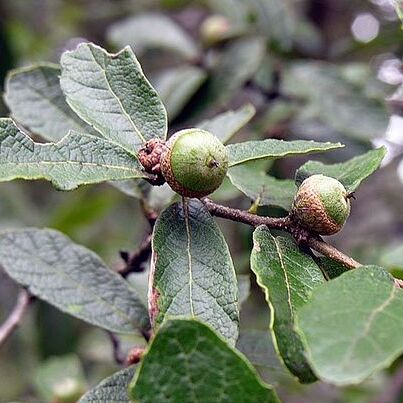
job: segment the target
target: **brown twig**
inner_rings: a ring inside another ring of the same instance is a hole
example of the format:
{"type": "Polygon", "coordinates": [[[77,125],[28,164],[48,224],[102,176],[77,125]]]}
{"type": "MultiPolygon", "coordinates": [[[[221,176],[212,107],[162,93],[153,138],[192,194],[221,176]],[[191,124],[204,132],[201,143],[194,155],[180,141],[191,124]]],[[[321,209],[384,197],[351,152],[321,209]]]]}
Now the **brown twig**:
{"type": "Polygon", "coordinates": [[[212,215],[248,224],[253,226],[266,225],[268,228],[282,230],[289,232],[299,241],[305,244],[317,252],[343,264],[349,268],[356,268],[362,265],[350,257],[344,254],[318,237],[316,234],[312,234],[307,231],[304,231],[304,236],[299,239],[300,228],[294,223],[290,217],[278,218],[260,216],[244,211],[224,206],[217,204],[209,199],[206,198],[202,200],[212,215]]]}
{"type": "Polygon", "coordinates": [[[125,362],[125,358],[122,351],[121,350],[121,346],[120,341],[117,336],[113,333],[109,331],[107,331],[108,334],[112,345],[113,355],[114,359],[117,364],[121,365],[125,362]]]}
{"type": "Polygon", "coordinates": [[[4,344],[7,339],[20,324],[23,316],[26,311],[29,304],[31,300],[30,294],[24,289],[19,292],[16,303],[12,311],[4,323],[0,326],[0,348],[4,344]]]}

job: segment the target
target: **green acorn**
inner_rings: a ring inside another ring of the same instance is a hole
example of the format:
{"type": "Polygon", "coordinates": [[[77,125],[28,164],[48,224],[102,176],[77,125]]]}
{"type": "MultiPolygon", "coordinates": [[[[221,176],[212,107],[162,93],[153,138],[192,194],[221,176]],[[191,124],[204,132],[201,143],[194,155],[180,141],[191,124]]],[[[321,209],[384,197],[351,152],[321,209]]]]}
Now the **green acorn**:
{"type": "Polygon", "coordinates": [[[212,134],[204,130],[194,128],[183,130],[178,132],[167,141],[165,151],[162,153],[160,163],[162,174],[166,181],[174,191],[183,196],[201,198],[215,191],[221,184],[228,170],[228,156],[225,146],[212,134]]]}
{"type": "Polygon", "coordinates": [[[350,200],[351,194],[349,194],[341,183],[336,179],[322,175],[313,175],[303,181],[296,194],[291,212],[291,216],[302,226],[321,235],[331,235],[337,233],[342,228],[350,213],[350,200]]]}

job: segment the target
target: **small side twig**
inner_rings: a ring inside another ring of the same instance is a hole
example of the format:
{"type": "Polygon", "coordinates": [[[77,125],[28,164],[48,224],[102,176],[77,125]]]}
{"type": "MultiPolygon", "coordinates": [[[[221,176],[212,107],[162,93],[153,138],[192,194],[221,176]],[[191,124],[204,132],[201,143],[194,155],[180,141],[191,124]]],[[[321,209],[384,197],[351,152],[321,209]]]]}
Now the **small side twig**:
{"type": "Polygon", "coordinates": [[[130,273],[137,272],[142,272],[142,263],[146,262],[150,256],[151,252],[152,235],[150,233],[144,240],[141,244],[138,250],[129,255],[125,252],[121,252],[121,257],[125,260],[126,264],[125,266],[118,270],[118,273],[124,277],[127,277],[130,273]]]}
{"type": "Polygon", "coordinates": [[[125,362],[125,358],[122,351],[121,350],[121,346],[120,341],[117,336],[113,333],[109,331],[107,331],[109,337],[112,345],[113,355],[114,359],[117,364],[121,365],[125,362]]]}
{"type": "Polygon", "coordinates": [[[0,349],[7,339],[19,325],[28,307],[31,300],[30,294],[24,289],[19,292],[15,306],[6,320],[0,327],[0,349]]]}
{"type": "Polygon", "coordinates": [[[328,244],[315,234],[305,230],[303,232],[303,237],[300,237],[301,233],[301,229],[292,221],[291,217],[277,218],[260,216],[241,210],[235,209],[217,204],[209,199],[205,198],[203,202],[212,215],[240,222],[254,226],[265,225],[269,228],[287,231],[295,237],[297,241],[302,243],[319,253],[341,263],[347,267],[352,269],[361,266],[361,264],[350,257],[344,254],[334,247],[328,244]]]}

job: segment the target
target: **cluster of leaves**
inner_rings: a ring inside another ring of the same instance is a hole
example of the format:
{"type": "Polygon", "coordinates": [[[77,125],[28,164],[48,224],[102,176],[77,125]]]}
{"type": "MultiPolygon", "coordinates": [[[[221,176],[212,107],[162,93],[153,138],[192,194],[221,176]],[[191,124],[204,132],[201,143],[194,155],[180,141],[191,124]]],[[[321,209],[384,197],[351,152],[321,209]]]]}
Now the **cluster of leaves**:
{"type": "MultiPolygon", "coordinates": [[[[276,402],[278,398],[272,387],[262,382],[249,360],[237,350],[241,293],[229,250],[220,229],[202,202],[194,199],[170,204],[173,196],[162,187],[151,190],[165,199],[165,205],[154,227],[148,309],[130,283],[109,269],[97,255],[54,230],[33,228],[3,232],[0,236],[0,263],[9,275],[31,293],[73,316],[112,332],[126,334],[153,331],[154,336],[139,366],[126,369],[107,379],[83,397],[80,401],[128,401],[129,397],[137,401],[177,401],[186,396],[192,396],[192,401],[206,401],[210,395],[221,396],[224,401],[276,402]]],[[[164,140],[167,135],[167,113],[159,95],[146,78],[134,54],[128,46],[115,55],[89,43],[83,43],[74,50],[63,54],[60,65],[40,65],[15,71],[7,78],[5,99],[13,118],[0,119],[0,181],[18,179],[48,179],[60,190],[71,190],[81,185],[109,181],[124,192],[149,201],[150,188],[143,179],[148,179],[137,160],[137,151],[146,140],[157,137],[164,140]],[[26,128],[46,141],[38,142],[26,134],[26,128]]],[[[392,277],[381,267],[365,266],[352,272],[328,259],[315,259],[303,252],[287,234],[275,234],[265,227],[259,227],[254,231],[251,267],[265,295],[271,314],[270,329],[276,351],[282,362],[301,383],[308,383],[320,379],[339,385],[359,383],[376,370],[389,365],[403,350],[400,333],[403,329],[403,322],[399,313],[403,307],[403,292],[394,287],[392,277]]],[[[258,204],[277,206],[288,211],[297,187],[304,178],[318,172],[339,179],[349,191],[355,191],[361,182],[378,168],[385,154],[383,147],[342,163],[330,165],[309,161],[297,170],[296,181],[277,179],[266,174],[267,163],[283,157],[329,151],[343,147],[338,143],[324,143],[302,140],[288,141],[269,139],[227,145],[230,161],[228,177],[232,185],[258,204]]],[[[226,142],[254,115],[254,108],[249,105],[197,124],[226,142]]],[[[255,39],[247,39],[237,51],[241,56],[255,39]]],[[[193,58],[192,47],[183,42],[182,51],[193,58]]],[[[222,73],[209,79],[224,81],[222,73]]],[[[262,352],[254,354],[263,357],[267,346],[262,344],[262,352]]]]}

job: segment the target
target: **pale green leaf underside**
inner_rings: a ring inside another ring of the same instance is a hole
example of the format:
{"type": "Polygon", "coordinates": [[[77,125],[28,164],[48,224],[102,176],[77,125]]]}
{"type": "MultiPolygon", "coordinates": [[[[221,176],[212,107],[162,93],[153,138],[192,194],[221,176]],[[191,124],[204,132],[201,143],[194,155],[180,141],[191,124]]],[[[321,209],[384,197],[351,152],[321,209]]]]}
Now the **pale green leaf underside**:
{"type": "Polygon", "coordinates": [[[248,104],[236,110],[231,110],[220,114],[211,119],[203,121],[196,126],[199,128],[208,131],[215,135],[222,143],[226,143],[237,132],[252,119],[256,112],[254,107],[252,104],[248,104]]]}
{"type": "Polygon", "coordinates": [[[227,148],[229,155],[230,167],[252,160],[263,159],[276,159],[289,156],[310,154],[315,153],[329,151],[343,147],[343,145],[339,143],[332,143],[328,142],[324,143],[311,141],[300,140],[288,141],[273,139],[267,139],[260,141],[250,141],[228,145],[227,148]]]}
{"type": "Polygon", "coordinates": [[[160,216],[155,226],[153,235],[152,294],[153,298],[151,315],[156,324],[162,323],[166,317],[181,316],[196,317],[208,323],[234,345],[238,335],[238,293],[236,276],[228,248],[220,229],[202,203],[195,199],[191,199],[187,204],[176,203],[167,208],[160,216]]]}
{"type": "Polygon", "coordinates": [[[0,266],[16,281],[28,289],[30,293],[48,302],[62,311],[92,324],[114,332],[132,333],[141,328],[146,329],[149,325],[147,311],[143,304],[126,281],[116,273],[112,272],[96,254],[82,246],[76,244],[60,232],[48,229],[40,229],[30,228],[26,229],[0,233],[0,266]]]}
{"type": "Polygon", "coordinates": [[[302,382],[311,382],[316,379],[306,359],[302,342],[295,329],[294,318],[296,311],[302,307],[309,299],[312,290],[324,282],[323,274],[311,257],[302,253],[291,239],[282,237],[274,237],[266,227],[262,226],[256,229],[253,236],[254,245],[251,256],[251,268],[256,275],[258,283],[264,291],[271,310],[271,327],[274,343],[285,365],[302,382]]]}
{"type": "Polygon", "coordinates": [[[275,403],[279,401],[275,393],[269,385],[263,383],[250,363],[239,353],[233,349],[229,345],[207,326],[195,320],[182,320],[178,319],[168,321],[160,328],[142,361],[140,366],[130,386],[130,397],[135,401],[146,403],[154,403],[158,402],[171,403],[181,402],[194,403],[222,402],[241,403],[275,403]]]}
{"type": "Polygon", "coordinates": [[[397,357],[403,353],[403,291],[394,286],[393,280],[382,267],[372,266],[361,266],[363,267],[345,273],[315,290],[310,301],[298,312],[298,325],[308,352],[307,356],[316,374],[322,379],[328,382],[340,385],[355,384],[361,382],[375,371],[389,366],[397,357]]]}
{"type": "Polygon", "coordinates": [[[135,373],[135,367],[131,366],[115,373],[101,382],[95,387],[85,394],[77,403],[129,403],[130,401],[128,395],[128,387],[135,373]]]}
{"type": "Polygon", "coordinates": [[[297,187],[294,182],[294,181],[286,179],[278,179],[268,175],[262,170],[256,169],[256,164],[254,160],[250,162],[235,166],[228,170],[227,175],[235,187],[260,206],[270,205],[281,207],[286,210],[290,210],[297,187]]]}
{"type": "Polygon", "coordinates": [[[112,25],[109,29],[107,34],[110,41],[115,45],[119,47],[123,47],[129,45],[139,53],[147,49],[153,48],[164,49],[174,51],[188,59],[193,59],[197,57],[199,49],[191,37],[177,24],[170,18],[162,14],[152,13],[146,13],[137,15],[118,22],[112,25]]]}
{"type": "Polygon", "coordinates": [[[16,179],[25,179],[29,180],[44,179],[51,181],[56,188],[63,190],[71,190],[85,184],[98,183],[104,181],[146,177],[145,173],[141,171],[139,163],[135,157],[116,144],[95,136],[72,132],[56,143],[36,143],[17,128],[10,118],[0,119],[0,181],[10,181],[16,179]]]}
{"type": "Polygon", "coordinates": [[[25,128],[49,141],[57,141],[64,137],[70,130],[83,131],[92,134],[93,129],[78,117],[71,109],[66,102],[64,95],[61,90],[59,81],[60,69],[58,65],[45,64],[41,64],[11,71],[6,79],[4,99],[11,112],[13,118],[21,124],[25,128]]]}
{"type": "Polygon", "coordinates": [[[198,67],[187,65],[165,70],[152,81],[165,106],[170,120],[173,120],[182,110],[194,94],[200,87],[207,77],[206,73],[198,67]]]}
{"type": "Polygon", "coordinates": [[[69,105],[83,120],[92,125],[106,138],[120,145],[129,151],[135,154],[144,142],[152,138],[165,138],[167,130],[167,119],[165,109],[158,95],[144,75],[140,65],[131,49],[127,47],[116,54],[109,54],[103,49],[91,43],[82,43],[73,51],[66,52],[62,55],[61,62],[62,71],[61,80],[61,86],[69,105]]]}
{"type": "Polygon", "coordinates": [[[303,180],[312,175],[317,174],[321,174],[338,179],[345,187],[347,191],[352,192],[356,190],[361,183],[365,179],[378,169],[387,151],[385,147],[383,147],[369,151],[362,155],[353,158],[345,162],[335,164],[327,165],[317,161],[309,161],[298,169],[296,175],[296,181],[297,185],[301,184],[303,180]]]}

